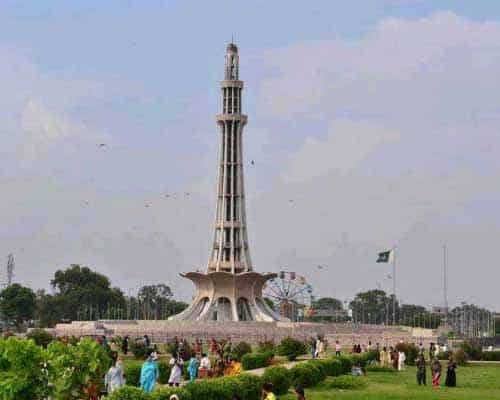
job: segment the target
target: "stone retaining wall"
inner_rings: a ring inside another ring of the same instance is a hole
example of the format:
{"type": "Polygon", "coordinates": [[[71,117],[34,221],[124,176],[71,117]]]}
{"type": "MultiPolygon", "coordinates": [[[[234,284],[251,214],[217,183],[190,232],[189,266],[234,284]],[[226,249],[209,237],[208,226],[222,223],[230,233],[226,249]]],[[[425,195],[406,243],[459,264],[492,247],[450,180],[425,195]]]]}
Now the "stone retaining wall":
{"type": "Polygon", "coordinates": [[[173,321],[130,321],[102,320],[100,321],[76,321],[69,324],[58,324],[54,330],[56,336],[86,336],[91,335],[122,336],[127,335],[132,338],[141,337],[147,334],[151,339],[153,343],[164,343],[176,336],[184,338],[189,341],[199,339],[206,341],[212,338],[220,339],[230,337],[233,342],[245,341],[254,344],[267,340],[278,342],[285,337],[291,336],[303,340],[320,335],[324,336],[332,344],[338,339],[343,346],[351,346],[355,343],[378,343],[389,346],[401,341],[407,342],[424,343],[427,347],[429,342],[436,341],[436,335],[431,331],[418,331],[419,335],[413,335],[412,328],[346,323],[319,324],[315,323],[254,322],[173,321]]]}

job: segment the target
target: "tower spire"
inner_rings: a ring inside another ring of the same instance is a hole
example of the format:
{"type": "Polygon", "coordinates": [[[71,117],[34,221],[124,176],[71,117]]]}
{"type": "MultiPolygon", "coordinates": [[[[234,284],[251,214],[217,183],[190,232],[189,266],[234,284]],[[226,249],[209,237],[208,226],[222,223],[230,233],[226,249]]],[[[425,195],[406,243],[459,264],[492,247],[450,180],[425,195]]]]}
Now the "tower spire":
{"type": "Polygon", "coordinates": [[[248,245],[244,192],[242,142],[243,128],[247,121],[247,116],[242,114],[242,96],[243,82],[239,80],[239,58],[237,46],[231,41],[226,48],[224,79],[221,83],[222,97],[222,112],[216,117],[220,132],[220,146],[216,211],[214,240],[208,264],[207,272],[223,271],[237,273],[253,271],[248,245]]]}

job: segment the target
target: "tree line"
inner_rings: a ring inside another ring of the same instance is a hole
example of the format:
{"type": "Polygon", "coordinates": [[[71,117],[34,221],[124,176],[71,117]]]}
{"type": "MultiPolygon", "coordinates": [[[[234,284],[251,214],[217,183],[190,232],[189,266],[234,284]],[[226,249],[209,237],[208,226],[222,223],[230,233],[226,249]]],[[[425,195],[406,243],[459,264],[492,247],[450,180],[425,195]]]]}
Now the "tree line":
{"type": "Polygon", "coordinates": [[[164,284],[150,285],[143,286],[135,296],[125,296],[120,288],[112,287],[109,278],[87,267],[74,264],[68,268],[56,271],[51,281],[52,293],[48,293],[44,290],[35,291],[31,288],[15,283],[7,287],[0,292],[0,318],[9,326],[13,325],[16,329],[20,330],[27,326],[51,327],[60,322],[68,322],[74,320],[121,319],[165,319],[184,310],[188,304],[174,300],[170,287],[164,284]]]}

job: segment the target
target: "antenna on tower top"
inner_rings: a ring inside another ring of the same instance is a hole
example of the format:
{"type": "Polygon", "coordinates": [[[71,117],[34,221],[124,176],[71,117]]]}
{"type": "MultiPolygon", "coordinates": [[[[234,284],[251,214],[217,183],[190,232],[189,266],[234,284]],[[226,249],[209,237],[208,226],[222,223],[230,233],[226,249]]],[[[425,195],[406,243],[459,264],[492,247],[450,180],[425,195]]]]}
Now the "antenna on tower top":
{"type": "Polygon", "coordinates": [[[8,255],[7,266],[7,286],[10,286],[12,283],[13,278],[14,274],[14,269],[15,265],[14,258],[12,254],[10,254],[8,255]]]}

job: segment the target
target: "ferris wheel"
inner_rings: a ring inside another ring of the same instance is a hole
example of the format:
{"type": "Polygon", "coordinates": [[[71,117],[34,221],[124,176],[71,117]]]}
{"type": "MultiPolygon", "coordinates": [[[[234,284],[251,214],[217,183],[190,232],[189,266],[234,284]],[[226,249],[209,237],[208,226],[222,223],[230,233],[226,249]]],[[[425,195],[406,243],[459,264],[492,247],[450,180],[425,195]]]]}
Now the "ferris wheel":
{"type": "Polygon", "coordinates": [[[299,321],[309,317],[313,316],[314,312],[312,306],[314,301],[313,290],[312,286],[308,283],[305,277],[299,275],[295,272],[285,271],[280,271],[277,277],[268,281],[264,289],[263,295],[271,300],[276,306],[276,310],[283,316],[293,321],[299,321]]]}

